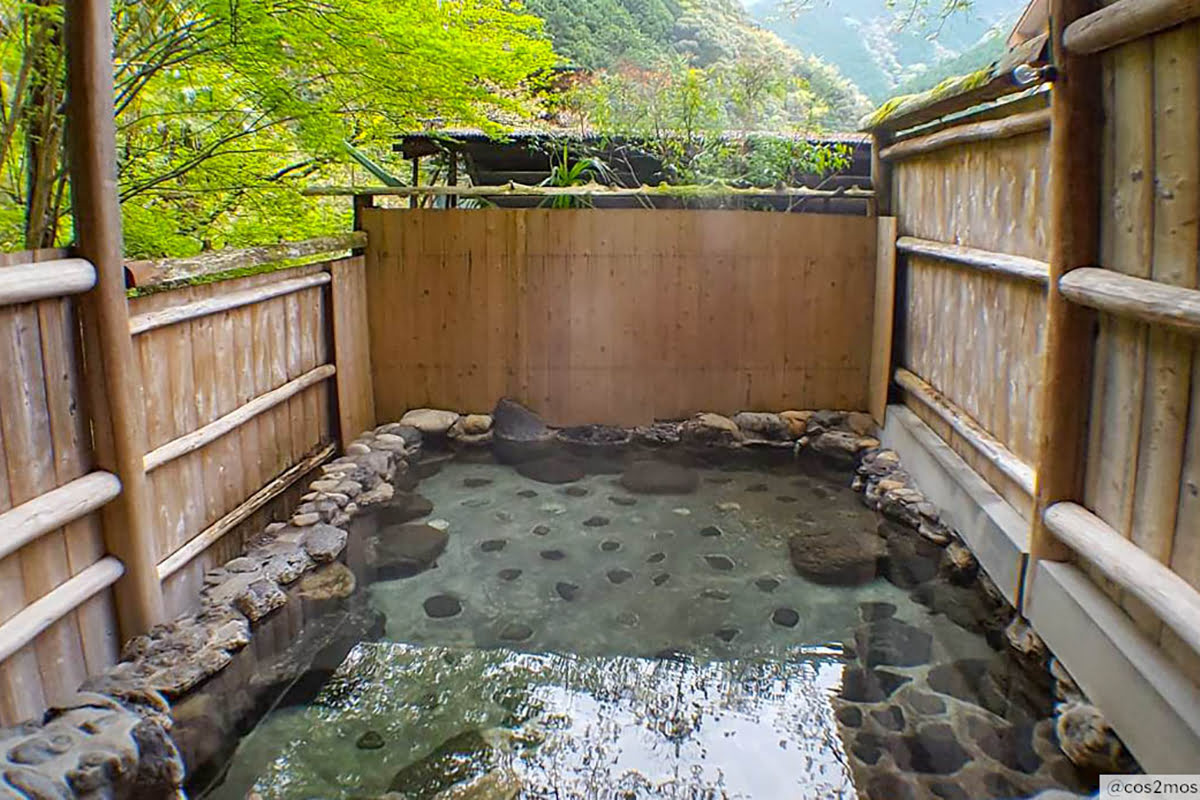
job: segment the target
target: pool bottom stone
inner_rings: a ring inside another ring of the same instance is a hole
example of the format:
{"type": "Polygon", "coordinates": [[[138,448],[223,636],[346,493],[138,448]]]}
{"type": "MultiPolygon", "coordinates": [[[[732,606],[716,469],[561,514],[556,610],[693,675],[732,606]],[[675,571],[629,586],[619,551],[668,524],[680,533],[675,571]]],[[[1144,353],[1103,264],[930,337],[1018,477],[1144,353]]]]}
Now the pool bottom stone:
{"type": "MultiPolygon", "coordinates": [[[[369,588],[369,601],[387,617],[385,644],[359,648],[313,706],[275,712],[243,743],[220,797],[241,797],[252,781],[262,798],[383,796],[401,772],[414,768],[460,780],[455,741],[489,741],[481,768],[493,780],[520,784],[525,796],[611,796],[622,788],[631,796],[1016,798],[1052,787],[1079,788],[1082,783],[1053,741],[1048,685],[1032,684],[1007,652],[990,647],[976,618],[949,610],[966,600],[914,551],[884,571],[889,577],[854,587],[821,586],[796,575],[789,562],[788,537],[798,529],[875,530],[878,520],[851,491],[824,477],[786,469],[696,469],[698,491],[683,496],[629,493],[616,474],[590,474],[566,485],[547,484],[482,458],[426,465],[420,491],[434,506],[430,522],[448,534],[435,568],[401,580],[378,581],[369,588]],[[546,721],[497,712],[487,691],[524,682],[555,701],[546,721]],[[352,744],[370,733],[386,743],[366,754],[352,744]],[[681,708],[704,723],[696,731],[682,724],[681,708]],[[621,730],[645,728],[631,739],[621,730]]],[[[363,531],[382,553],[395,529],[363,531]]],[[[410,787],[405,796],[434,796],[410,787]]]]}

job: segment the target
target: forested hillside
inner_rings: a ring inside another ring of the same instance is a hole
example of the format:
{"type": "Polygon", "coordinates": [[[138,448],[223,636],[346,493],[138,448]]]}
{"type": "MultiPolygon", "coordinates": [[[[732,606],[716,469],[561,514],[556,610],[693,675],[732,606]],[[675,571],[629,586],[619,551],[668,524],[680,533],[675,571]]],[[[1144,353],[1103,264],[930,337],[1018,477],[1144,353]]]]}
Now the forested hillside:
{"type": "Polygon", "coordinates": [[[1024,8],[1024,0],[972,0],[969,7],[941,18],[938,4],[918,5],[918,13],[913,13],[911,0],[893,3],[888,0],[816,0],[799,4],[807,7],[796,13],[797,0],[760,0],[751,4],[750,14],[791,46],[820,58],[838,68],[876,104],[899,91],[918,91],[935,84],[939,77],[971,70],[987,63],[1003,50],[1003,39],[1024,8]]]}
{"type": "Polygon", "coordinates": [[[802,80],[820,112],[808,121],[829,129],[854,130],[858,119],[870,104],[854,84],[827,62],[786,45],[778,36],[758,26],[745,11],[740,0],[527,0],[526,8],[544,19],[556,51],[577,65],[596,70],[634,66],[657,69],[664,61],[679,60],[694,68],[730,71],[738,64],[757,64],[802,80]]]}

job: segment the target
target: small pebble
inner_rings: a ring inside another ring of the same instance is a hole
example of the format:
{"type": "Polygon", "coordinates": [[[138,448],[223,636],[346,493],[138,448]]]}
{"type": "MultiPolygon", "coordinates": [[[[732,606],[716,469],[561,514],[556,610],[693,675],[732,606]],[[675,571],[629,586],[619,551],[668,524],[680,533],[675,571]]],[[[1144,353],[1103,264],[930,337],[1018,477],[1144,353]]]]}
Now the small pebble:
{"type": "Polygon", "coordinates": [[[692,512],[686,508],[681,507],[673,509],[673,513],[674,513],[680,516],[690,516],[692,512]]]}
{"type": "Polygon", "coordinates": [[[725,502],[718,502],[715,507],[719,511],[726,513],[740,511],[741,507],[739,503],[731,501],[727,501],[725,502]]]}
{"type": "Polygon", "coordinates": [[[566,508],[564,505],[556,503],[545,503],[540,507],[540,511],[548,514],[559,515],[566,513],[566,508]]]}
{"type": "Polygon", "coordinates": [[[442,531],[446,531],[451,527],[451,523],[444,519],[434,519],[427,523],[429,527],[442,531]]]}

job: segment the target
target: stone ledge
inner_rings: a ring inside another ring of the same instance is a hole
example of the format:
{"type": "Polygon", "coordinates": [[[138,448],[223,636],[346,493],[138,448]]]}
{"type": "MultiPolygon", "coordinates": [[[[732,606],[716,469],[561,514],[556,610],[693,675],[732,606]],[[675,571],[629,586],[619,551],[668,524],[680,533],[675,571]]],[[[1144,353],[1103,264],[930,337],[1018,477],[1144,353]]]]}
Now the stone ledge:
{"type": "Polygon", "coordinates": [[[1190,681],[1081,570],[1071,564],[1042,562],[1031,568],[1025,591],[1025,610],[1028,618],[1085,693],[1097,704],[1148,773],[1187,774],[1200,772],[1200,688],[1190,681]]]}
{"type": "Polygon", "coordinates": [[[1022,583],[1028,555],[1026,524],[1019,514],[959,456],[910,410],[902,405],[889,405],[882,440],[899,454],[906,468],[930,499],[939,507],[946,522],[957,530],[986,571],[1014,607],[1022,609],[1022,583]]]}

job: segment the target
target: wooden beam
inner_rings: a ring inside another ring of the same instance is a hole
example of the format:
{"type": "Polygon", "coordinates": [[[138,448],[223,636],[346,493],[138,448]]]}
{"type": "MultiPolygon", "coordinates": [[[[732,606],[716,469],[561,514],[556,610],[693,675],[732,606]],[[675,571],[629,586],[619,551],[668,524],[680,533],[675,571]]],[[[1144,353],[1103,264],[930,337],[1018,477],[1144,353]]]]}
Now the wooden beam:
{"type": "Polygon", "coordinates": [[[958,245],[949,244],[912,237],[901,237],[896,245],[899,252],[933,258],[975,268],[983,271],[1027,280],[1044,285],[1048,284],[1049,264],[1029,258],[958,245]]]}
{"type": "Polygon", "coordinates": [[[366,233],[355,231],[350,233],[310,239],[305,241],[233,250],[223,250],[205,253],[192,257],[128,262],[126,265],[137,287],[144,288],[167,285],[236,270],[246,270],[271,264],[311,260],[324,256],[335,257],[366,246],[366,233]]]}
{"type": "Polygon", "coordinates": [[[717,184],[711,185],[677,186],[666,185],[631,187],[615,187],[598,184],[587,184],[570,187],[529,186],[518,184],[506,184],[501,186],[435,186],[365,187],[321,186],[308,187],[301,193],[307,196],[383,196],[405,197],[454,195],[461,197],[526,196],[533,197],[577,196],[598,197],[655,197],[704,198],[729,196],[872,199],[875,195],[874,191],[851,187],[827,190],[806,187],[770,188],[737,188],[717,184]]]}
{"type": "Polygon", "coordinates": [[[330,444],[283,472],[212,525],[207,528],[159,563],[157,571],[160,580],[165,582],[168,578],[193,560],[265,505],[283,493],[298,480],[320,465],[336,452],[336,445],[330,444]]]}
{"type": "Polygon", "coordinates": [[[114,112],[112,13],[111,0],[70,0],[65,15],[68,70],[67,123],[76,253],[96,267],[97,287],[81,296],[80,313],[86,359],[85,377],[97,468],[118,475],[123,487],[122,495],[103,509],[105,547],[124,564],[124,577],[116,586],[116,603],[122,638],[130,638],[165,620],[166,612],[156,570],[157,563],[149,495],[143,461],[147,442],[139,376],[130,335],[122,247],[122,222],[116,183],[117,176],[114,112]]]}
{"type": "Polygon", "coordinates": [[[0,267],[0,306],[32,302],[42,299],[77,294],[89,291],[96,285],[96,273],[94,268],[87,260],[72,258],[0,267]]]}
{"type": "Polygon", "coordinates": [[[1065,502],[1051,505],[1044,514],[1046,526],[1059,540],[1072,548],[1079,556],[1144,603],[1194,651],[1200,655],[1200,593],[1177,574],[1138,547],[1085,508],[1075,503],[1065,502]]]}
{"type": "Polygon", "coordinates": [[[1024,491],[1032,496],[1036,481],[1033,467],[1024,462],[988,432],[964,411],[922,379],[907,369],[898,368],[895,375],[896,383],[936,414],[994,466],[1024,491]]]}
{"type": "Polygon", "coordinates": [[[0,625],[0,663],[34,640],[37,636],[98,593],[117,582],[125,572],[125,568],[119,560],[111,556],[106,556],[69,579],[44,596],[29,605],[0,625]]]}
{"type": "Polygon", "coordinates": [[[121,491],[121,483],[114,474],[97,471],[74,480],[0,514],[0,559],[15,552],[25,545],[102,507],[117,497],[121,491]]]}
{"type": "Polygon", "coordinates": [[[321,272],[308,276],[285,280],[249,289],[216,296],[202,300],[141,314],[130,318],[130,333],[135,336],[159,328],[248,305],[331,283],[330,273],[321,272]]]}
{"type": "Polygon", "coordinates": [[[325,364],[271,391],[257,397],[233,411],[194,431],[164,444],[144,456],[144,466],[147,473],[200,448],[231,432],[249,420],[291,398],[310,386],[333,377],[336,371],[334,365],[325,364]]]}
{"type": "Polygon", "coordinates": [[[1063,38],[1066,49],[1076,55],[1095,54],[1150,35],[1200,17],[1200,0],[1120,0],[1076,20],[1066,27],[1063,38]]]}
{"type": "Polygon", "coordinates": [[[1036,566],[1037,559],[1068,560],[1070,553],[1045,526],[1044,513],[1052,504],[1081,498],[1083,490],[1088,397],[1090,392],[1092,337],[1090,312],[1069,301],[1058,289],[1059,280],[1073,269],[1098,263],[1099,245],[1101,96],[1099,67],[1092,59],[1071,55],[1062,45],[1062,28],[1094,9],[1094,0],[1049,0],[1052,54],[1057,73],[1051,97],[1049,256],[1051,290],[1048,294],[1040,404],[1036,412],[1038,485],[1029,547],[1036,566]]]}
{"type": "Polygon", "coordinates": [[[957,125],[932,133],[905,139],[883,149],[880,154],[881,160],[892,161],[910,158],[952,146],[975,142],[1005,139],[1050,129],[1050,110],[1046,108],[995,119],[957,125]]]}
{"type": "Polygon", "coordinates": [[[876,194],[874,201],[874,215],[881,217],[891,216],[894,212],[893,206],[893,166],[883,159],[882,155],[892,141],[892,135],[886,131],[878,131],[872,135],[871,166],[871,185],[876,194]]]}
{"type": "Polygon", "coordinates": [[[868,390],[870,412],[881,430],[884,424],[890,383],[893,346],[896,275],[896,243],[897,221],[895,217],[879,217],[877,233],[877,257],[874,289],[875,293],[870,378],[868,390]]]}
{"type": "Polygon", "coordinates": [[[1097,310],[1155,325],[1166,326],[1193,336],[1200,335],[1200,291],[1173,286],[1100,268],[1080,268],[1070,272],[1060,280],[1059,285],[1064,296],[1074,302],[1097,310]]]}

